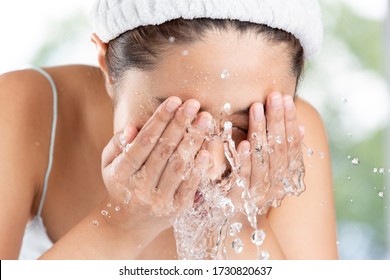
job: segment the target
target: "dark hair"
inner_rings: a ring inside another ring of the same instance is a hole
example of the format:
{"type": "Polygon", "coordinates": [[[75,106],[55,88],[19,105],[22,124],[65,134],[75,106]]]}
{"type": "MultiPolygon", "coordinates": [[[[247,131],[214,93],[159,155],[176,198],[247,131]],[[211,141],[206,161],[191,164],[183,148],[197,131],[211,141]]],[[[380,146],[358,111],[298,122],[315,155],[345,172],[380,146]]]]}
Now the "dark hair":
{"type": "Polygon", "coordinates": [[[241,33],[251,31],[261,35],[272,44],[287,43],[289,47],[288,51],[291,58],[291,68],[292,72],[297,78],[297,84],[303,70],[304,60],[304,51],[298,39],[288,32],[263,25],[233,20],[218,20],[202,18],[191,20],[177,19],[155,26],[143,26],[126,32],[109,42],[106,57],[106,63],[108,67],[109,75],[116,86],[127,70],[135,69],[148,71],[153,69],[158,62],[160,57],[170,46],[170,38],[174,39],[174,44],[183,44],[201,40],[208,30],[227,30],[231,28],[241,33]]]}

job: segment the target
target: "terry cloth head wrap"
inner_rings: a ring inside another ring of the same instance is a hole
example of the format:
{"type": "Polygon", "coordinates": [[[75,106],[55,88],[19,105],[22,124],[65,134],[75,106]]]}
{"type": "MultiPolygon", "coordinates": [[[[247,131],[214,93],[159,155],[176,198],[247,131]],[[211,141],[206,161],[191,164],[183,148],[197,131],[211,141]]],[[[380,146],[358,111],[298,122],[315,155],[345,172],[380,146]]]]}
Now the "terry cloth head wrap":
{"type": "Polygon", "coordinates": [[[323,33],[320,8],[317,0],[97,0],[92,9],[90,16],[96,33],[102,41],[106,43],[127,31],[141,26],[152,25],[158,25],[174,19],[182,18],[191,20],[197,18],[224,19],[236,20],[266,25],[270,27],[280,29],[288,32],[294,35],[300,42],[304,50],[305,57],[308,58],[319,52],[322,42],[323,33]]]}

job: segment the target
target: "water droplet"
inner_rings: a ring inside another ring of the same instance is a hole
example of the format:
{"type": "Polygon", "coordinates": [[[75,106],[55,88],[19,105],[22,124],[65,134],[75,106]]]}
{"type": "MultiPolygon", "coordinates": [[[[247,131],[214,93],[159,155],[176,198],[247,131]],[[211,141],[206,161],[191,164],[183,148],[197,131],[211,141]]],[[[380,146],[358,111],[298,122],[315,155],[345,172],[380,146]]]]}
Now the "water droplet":
{"type": "Polygon", "coordinates": [[[188,50],[184,50],[182,53],[182,56],[188,56],[189,55],[189,51],[188,50]]]}
{"type": "Polygon", "coordinates": [[[124,149],[123,151],[124,153],[128,153],[132,145],[133,144],[128,143],[124,149]]]}
{"type": "Polygon", "coordinates": [[[308,148],[307,150],[307,154],[310,158],[311,157],[314,155],[314,151],[310,148],[308,148]]]}
{"type": "Polygon", "coordinates": [[[260,251],[258,258],[258,259],[265,260],[269,260],[270,256],[269,252],[267,251],[261,250],[263,251],[260,251]]]}
{"type": "Polygon", "coordinates": [[[282,181],[283,185],[284,185],[284,189],[286,192],[287,193],[294,193],[294,189],[292,185],[288,179],[286,178],[285,177],[282,181]]]}
{"type": "Polygon", "coordinates": [[[350,199],[350,202],[353,203],[354,201],[354,199],[350,199]]]}
{"type": "Polygon", "coordinates": [[[241,198],[244,200],[250,200],[251,198],[251,196],[248,190],[245,189],[241,194],[241,198]]]}
{"type": "Polygon", "coordinates": [[[116,206],[115,209],[116,212],[118,212],[122,209],[121,208],[120,206],[116,206]]]}
{"type": "Polygon", "coordinates": [[[338,247],[340,245],[340,241],[337,241],[336,244],[338,247]]]}
{"type": "Polygon", "coordinates": [[[234,205],[230,199],[226,197],[222,197],[224,198],[221,198],[219,204],[220,208],[225,212],[223,213],[234,213],[235,208],[234,205]]]}
{"type": "Polygon", "coordinates": [[[351,179],[350,175],[349,177],[348,175],[347,180],[350,181],[351,179]]]}
{"type": "Polygon", "coordinates": [[[262,230],[255,230],[252,234],[251,239],[252,243],[256,245],[257,246],[261,246],[263,243],[265,239],[266,235],[264,231],[262,230]]]}
{"type": "Polygon", "coordinates": [[[111,169],[111,174],[113,179],[117,179],[118,178],[118,174],[117,174],[114,166],[112,164],[111,169]]]}
{"type": "Polygon", "coordinates": [[[351,132],[350,131],[347,135],[349,135],[347,136],[351,138],[353,136],[351,132]]]}
{"type": "Polygon", "coordinates": [[[247,188],[246,187],[246,180],[243,178],[239,178],[236,182],[237,186],[243,189],[247,188]]]}
{"type": "Polygon", "coordinates": [[[243,250],[244,245],[241,239],[239,238],[235,239],[232,243],[232,248],[233,248],[235,253],[238,254],[240,254],[243,250]]]}
{"type": "Polygon", "coordinates": [[[390,169],[388,169],[388,173],[390,173],[390,169]]]}
{"type": "Polygon", "coordinates": [[[345,96],[342,100],[343,104],[347,104],[348,102],[348,100],[345,96]]]}
{"type": "Polygon", "coordinates": [[[347,158],[350,159],[352,158],[349,154],[347,158]]]}
{"type": "Polygon", "coordinates": [[[229,228],[229,235],[232,237],[236,237],[240,232],[242,228],[242,223],[237,222],[232,224],[231,224],[229,228]]]}
{"type": "Polygon", "coordinates": [[[324,159],[325,157],[325,155],[322,151],[319,155],[320,159],[324,159]]]}
{"type": "Polygon", "coordinates": [[[373,168],[373,172],[374,174],[378,174],[378,168],[373,168]]]}
{"type": "Polygon", "coordinates": [[[107,207],[110,208],[113,206],[111,204],[107,204],[107,207]]]}
{"type": "Polygon", "coordinates": [[[273,149],[269,146],[267,144],[266,149],[266,150],[268,154],[272,154],[274,151],[274,149],[273,149]]]}
{"type": "Polygon", "coordinates": [[[383,199],[384,197],[385,196],[383,191],[379,191],[378,194],[379,197],[383,199]]]}
{"type": "Polygon", "coordinates": [[[230,76],[230,74],[228,70],[226,69],[222,71],[221,74],[221,79],[225,80],[229,78],[230,76]]]}
{"type": "Polygon", "coordinates": [[[384,168],[380,168],[379,171],[380,174],[385,174],[385,169],[384,168]]]}
{"type": "Polygon", "coordinates": [[[360,162],[359,158],[353,158],[351,162],[353,165],[359,165],[360,163],[360,162]]]}
{"type": "Polygon", "coordinates": [[[130,200],[130,198],[126,198],[124,201],[124,204],[129,204],[130,200]]]}
{"type": "Polygon", "coordinates": [[[281,144],[283,144],[283,138],[281,136],[277,136],[276,139],[276,143],[280,145],[281,144]]]}
{"type": "Polygon", "coordinates": [[[91,223],[95,226],[98,226],[99,225],[98,221],[95,220],[91,223]]]}
{"type": "Polygon", "coordinates": [[[101,213],[103,216],[107,216],[108,215],[108,211],[104,210],[102,210],[101,213]]]}
{"type": "Polygon", "coordinates": [[[172,37],[169,37],[168,41],[169,39],[169,43],[173,44],[175,41],[176,40],[175,37],[171,36],[172,37]]]}
{"type": "Polygon", "coordinates": [[[288,142],[291,143],[294,141],[294,137],[293,136],[289,136],[287,139],[288,142]]]}
{"type": "Polygon", "coordinates": [[[232,122],[228,121],[224,123],[224,129],[225,133],[226,131],[230,131],[233,127],[233,126],[232,122]]]}
{"type": "Polygon", "coordinates": [[[231,109],[231,104],[229,103],[225,103],[223,109],[224,107],[224,112],[227,113],[229,113],[231,109]]]}

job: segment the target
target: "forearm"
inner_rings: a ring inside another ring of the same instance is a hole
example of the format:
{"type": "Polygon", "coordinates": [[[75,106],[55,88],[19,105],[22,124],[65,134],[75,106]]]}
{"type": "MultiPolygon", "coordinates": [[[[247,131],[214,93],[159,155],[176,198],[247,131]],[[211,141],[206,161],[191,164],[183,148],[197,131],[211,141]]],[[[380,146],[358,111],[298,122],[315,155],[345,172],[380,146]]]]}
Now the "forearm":
{"type": "Polygon", "coordinates": [[[153,240],[154,236],[143,232],[141,226],[132,230],[126,230],[113,226],[108,217],[102,215],[101,212],[107,204],[107,200],[101,204],[76,226],[72,229],[62,238],[48,251],[39,258],[42,259],[130,259],[135,259],[149,243],[153,240]]]}

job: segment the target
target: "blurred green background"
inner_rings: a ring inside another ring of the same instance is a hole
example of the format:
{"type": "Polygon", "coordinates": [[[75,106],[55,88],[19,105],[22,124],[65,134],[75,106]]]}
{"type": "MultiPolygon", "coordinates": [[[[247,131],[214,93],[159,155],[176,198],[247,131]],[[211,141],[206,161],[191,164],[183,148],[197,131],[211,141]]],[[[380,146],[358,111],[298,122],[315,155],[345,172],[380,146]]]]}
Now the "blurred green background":
{"type": "MultiPolygon", "coordinates": [[[[386,80],[385,49],[385,31],[386,1],[346,0],[342,1],[320,0],[323,12],[323,18],[325,31],[324,44],[321,54],[312,61],[308,62],[304,80],[300,87],[299,94],[315,106],[321,114],[327,127],[331,147],[334,182],[334,191],[337,205],[338,243],[341,259],[390,259],[388,239],[390,229],[387,186],[390,173],[387,146],[390,113],[390,98],[386,80]],[[365,9],[367,3],[377,9],[365,9]]],[[[32,54],[23,62],[43,66],[74,63],[95,64],[95,54],[93,46],[89,41],[91,31],[86,14],[85,9],[81,7],[65,17],[58,19],[52,17],[46,21],[43,39],[34,47],[27,48],[32,54]]],[[[75,0],[72,5],[77,5],[75,0]]]]}

